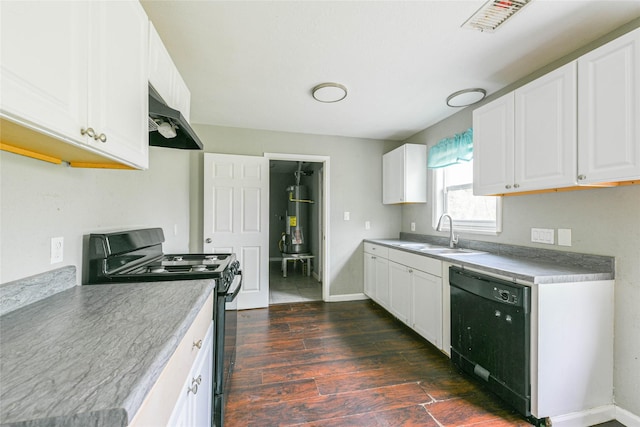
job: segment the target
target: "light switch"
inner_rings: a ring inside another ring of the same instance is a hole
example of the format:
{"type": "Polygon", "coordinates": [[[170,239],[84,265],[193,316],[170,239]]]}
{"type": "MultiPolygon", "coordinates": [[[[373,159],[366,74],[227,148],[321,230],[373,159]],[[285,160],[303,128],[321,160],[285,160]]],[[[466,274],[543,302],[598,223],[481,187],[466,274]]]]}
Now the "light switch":
{"type": "Polygon", "coordinates": [[[349,221],[350,219],[350,212],[345,211],[343,217],[344,221],[349,221]]]}
{"type": "Polygon", "coordinates": [[[550,244],[554,244],[554,229],[531,228],[531,242],[550,244]]]}
{"type": "Polygon", "coordinates": [[[415,222],[411,222],[410,227],[411,231],[415,231],[416,230],[416,226],[415,222]]]}
{"type": "Polygon", "coordinates": [[[365,228],[366,230],[370,230],[371,225],[370,221],[365,221],[365,228]]]}

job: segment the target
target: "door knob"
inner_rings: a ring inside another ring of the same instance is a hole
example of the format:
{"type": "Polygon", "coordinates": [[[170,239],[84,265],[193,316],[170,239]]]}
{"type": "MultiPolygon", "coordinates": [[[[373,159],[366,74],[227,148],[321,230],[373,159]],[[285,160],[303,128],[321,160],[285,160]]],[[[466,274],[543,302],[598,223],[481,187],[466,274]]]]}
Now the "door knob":
{"type": "Polygon", "coordinates": [[[212,243],[212,239],[210,238],[206,238],[205,241],[207,243],[212,243]]]}

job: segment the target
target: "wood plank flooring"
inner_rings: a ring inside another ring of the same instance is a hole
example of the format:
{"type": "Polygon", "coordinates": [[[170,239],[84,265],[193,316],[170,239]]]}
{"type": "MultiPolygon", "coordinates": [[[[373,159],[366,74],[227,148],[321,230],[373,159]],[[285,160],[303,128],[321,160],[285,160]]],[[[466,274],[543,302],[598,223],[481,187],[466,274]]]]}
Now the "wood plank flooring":
{"type": "Polygon", "coordinates": [[[238,311],[238,343],[235,369],[231,383],[232,389],[227,401],[225,421],[227,427],[266,426],[358,426],[374,427],[429,426],[472,426],[476,427],[531,426],[526,421],[473,379],[460,374],[440,351],[396,320],[380,307],[369,301],[335,303],[312,302],[274,305],[266,309],[238,311]]]}

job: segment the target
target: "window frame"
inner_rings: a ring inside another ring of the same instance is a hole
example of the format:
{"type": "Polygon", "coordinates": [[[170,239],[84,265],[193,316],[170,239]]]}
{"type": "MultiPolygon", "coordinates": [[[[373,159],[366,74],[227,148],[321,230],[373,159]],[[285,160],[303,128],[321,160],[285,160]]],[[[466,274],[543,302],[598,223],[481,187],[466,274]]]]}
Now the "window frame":
{"type": "MultiPolygon", "coordinates": [[[[496,235],[502,232],[502,196],[496,196],[496,216],[495,227],[489,226],[487,221],[479,221],[457,220],[453,217],[453,227],[456,232],[462,232],[471,234],[490,235],[496,235]]],[[[432,228],[436,230],[439,219],[443,213],[446,213],[444,205],[445,204],[444,171],[445,168],[428,169],[428,174],[431,185],[432,217],[432,228]]],[[[451,186],[452,188],[473,187],[473,183],[451,186]]],[[[449,231],[449,221],[444,221],[441,231],[449,231]]]]}

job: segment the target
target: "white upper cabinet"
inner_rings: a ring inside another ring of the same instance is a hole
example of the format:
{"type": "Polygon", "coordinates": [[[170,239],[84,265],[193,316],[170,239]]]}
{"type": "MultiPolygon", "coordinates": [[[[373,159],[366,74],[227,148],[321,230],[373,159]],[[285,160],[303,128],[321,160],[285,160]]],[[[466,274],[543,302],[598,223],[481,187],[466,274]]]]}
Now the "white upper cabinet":
{"type": "Polygon", "coordinates": [[[89,93],[89,123],[95,127],[96,133],[105,135],[106,141],[99,139],[90,140],[92,146],[119,159],[132,163],[143,169],[148,168],[148,67],[148,19],[139,1],[119,1],[117,2],[92,2],[92,18],[91,23],[92,45],[89,55],[90,60],[89,93]]]}
{"type": "Polygon", "coordinates": [[[576,63],[572,62],[539,78],[515,91],[515,127],[514,153],[515,157],[515,174],[513,189],[517,191],[524,191],[571,186],[576,184],[576,85],[576,63]]]}
{"type": "Polygon", "coordinates": [[[189,121],[190,113],[190,91],[182,78],[154,26],[150,22],[149,29],[149,74],[148,78],[149,82],[162,98],[167,105],[181,112],[184,117],[189,121]]]}
{"type": "Polygon", "coordinates": [[[2,94],[0,99],[2,116],[30,127],[47,129],[52,134],[64,136],[70,140],[83,144],[87,139],[80,134],[81,125],[87,122],[88,78],[88,52],[89,2],[57,2],[4,2],[0,3],[2,44],[0,65],[2,94]]]}
{"type": "Polygon", "coordinates": [[[582,56],[578,61],[578,98],[578,136],[579,140],[578,159],[578,178],[580,184],[585,184],[612,181],[622,181],[640,178],[640,28],[629,33],[582,56]]]}
{"type": "Polygon", "coordinates": [[[527,191],[575,185],[576,167],[576,97],[576,63],[570,63],[502,97],[475,110],[473,114],[474,144],[474,194],[483,195],[527,191]]]}
{"type": "Polygon", "coordinates": [[[512,189],[514,177],[514,93],[509,93],[473,111],[474,167],[474,194],[494,194],[503,193],[512,189]]]}
{"type": "Polygon", "coordinates": [[[139,2],[133,0],[120,2],[2,2],[2,46],[1,75],[2,95],[0,110],[3,125],[2,148],[18,146],[25,154],[55,162],[68,161],[73,166],[119,167],[148,168],[147,89],[147,58],[148,20],[139,2]]]}
{"type": "Polygon", "coordinates": [[[388,204],[411,203],[422,203],[426,202],[427,195],[426,186],[426,145],[420,144],[406,144],[387,153],[383,157],[383,203],[388,204]]]}

